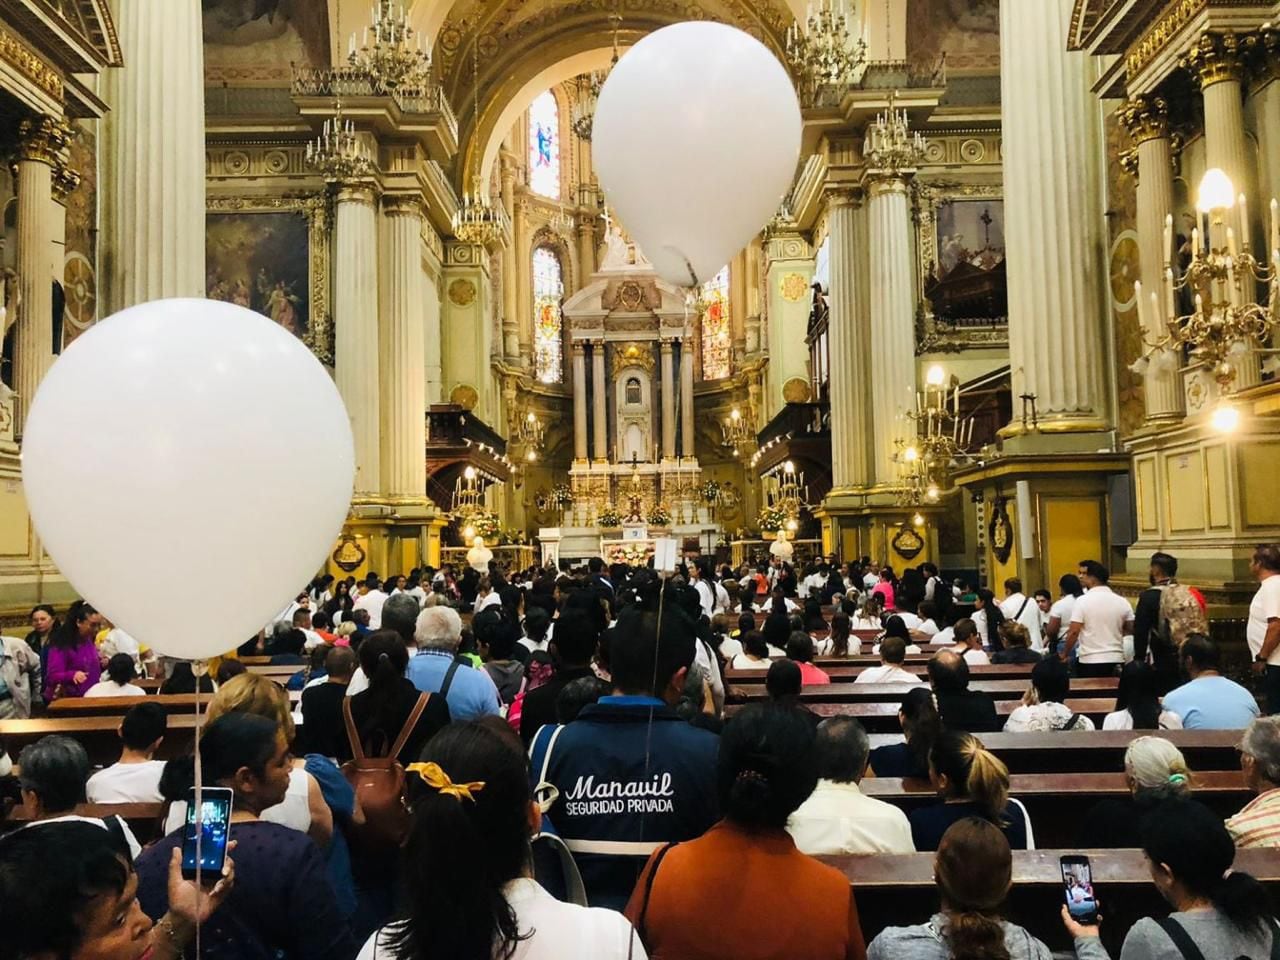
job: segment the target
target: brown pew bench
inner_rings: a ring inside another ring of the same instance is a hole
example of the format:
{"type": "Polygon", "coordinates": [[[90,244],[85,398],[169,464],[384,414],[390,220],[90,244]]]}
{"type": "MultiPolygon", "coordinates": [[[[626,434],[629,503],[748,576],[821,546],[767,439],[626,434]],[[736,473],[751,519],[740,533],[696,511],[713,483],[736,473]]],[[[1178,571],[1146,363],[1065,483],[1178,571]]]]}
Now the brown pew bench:
{"type": "Polygon", "coordinates": [[[248,672],[258,674],[284,682],[306,668],[301,665],[274,665],[264,664],[262,665],[251,665],[247,667],[248,672]]]}
{"type": "MultiPolygon", "coordinates": [[[[856,684],[843,682],[823,685],[810,685],[802,688],[799,699],[806,704],[829,702],[898,702],[912,688],[912,684],[856,684]]],[[[1028,688],[1028,682],[1021,680],[974,680],[969,683],[969,690],[987,693],[997,700],[1016,700],[1021,698],[1028,688]]],[[[1115,697],[1118,686],[1117,678],[1076,678],[1071,681],[1070,694],[1071,698],[1115,697]]],[[[735,683],[726,692],[726,700],[732,702],[764,700],[768,697],[763,676],[758,683],[735,683]]]]}
{"type": "MultiPolygon", "coordinates": [[[[115,815],[126,821],[140,843],[144,845],[162,836],[163,821],[167,811],[167,803],[128,803],[124,804],[83,804],[77,807],[75,812],[82,816],[102,818],[115,815]]],[[[14,807],[0,826],[0,832],[21,828],[31,822],[30,811],[20,805],[14,807]]]]}
{"type": "MultiPolygon", "coordinates": [[[[818,716],[851,716],[857,718],[868,732],[881,733],[891,733],[900,730],[898,719],[899,703],[897,699],[886,702],[862,702],[818,703],[807,707],[818,716]]],[[[1068,699],[1065,705],[1073,711],[1087,717],[1099,728],[1108,713],[1114,711],[1114,698],[1088,698],[1084,699],[1068,699]]],[[[1002,700],[995,703],[997,714],[1003,723],[1021,703],[1015,700],[1002,700]]],[[[731,716],[743,707],[742,703],[726,706],[726,715],[731,716]]]]}
{"type": "MultiPolygon", "coordinates": [[[[1103,938],[1113,957],[1118,957],[1125,933],[1142,916],[1166,916],[1170,909],[1155,889],[1142,853],[1138,850],[1092,851],[1042,849],[1013,852],[1013,887],[1008,902],[1008,919],[1025,927],[1055,950],[1069,949],[1071,945],[1060,920],[1062,889],[1059,856],[1084,852],[1090,859],[1097,893],[1104,917],[1103,938]]],[[[885,927],[924,923],[939,904],[933,879],[933,853],[894,856],[820,858],[847,875],[856,898],[864,936],[868,942],[885,927]]],[[[1251,874],[1265,884],[1275,900],[1280,891],[1280,854],[1266,850],[1243,850],[1238,853],[1233,868],[1251,874]]]]}
{"type": "MultiPolygon", "coordinates": [[[[852,682],[864,671],[879,664],[878,658],[869,658],[869,662],[861,663],[862,658],[847,658],[842,660],[826,661],[818,660],[814,663],[825,671],[834,682],[852,682]]],[[[1023,679],[1029,686],[1032,664],[994,664],[969,667],[970,677],[975,680],[984,679],[1023,679]]],[[[767,670],[743,670],[730,668],[724,671],[726,681],[732,683],[762,683],[767,670]]],[[[902,664],[903,669],[923,679],[928,679],[927,661],[913,661],[902,664]]]]}
{"type": "MultiPolygon", "coordinates": [[[[91,765],[101,766],[113,763],[118,759],[121,751],[117,730],[120,720],[120,716],[78,716],[38,719],[0,720],[0,740],[15,762],[23,747],[51,734],[66,735],[80,742],[86,748],[91,765]]],[[[181,712],[170,716],[166,735],[158,754],[158,759],[166,759],[183,754],[191,749],[194,737],[194,717],[192,713],[181,712]]]]}
{"type": "MultiPolygon", "coordinates": [[[[48,705],[47,714],[50,718],[62,717],[105,716],[122,717],[130,708],[140,703],[156,703],[164,707],[170,715],[183,713],[194,714],[197,697],[193,694],[172,694],[136,697],[65,698],[48,705]]],[[[207,709],[213,695],[201,693],[199,702],[202,712],[207,709]]],[[[301,691],[287,691],[291,702],[296,704],[300,700],[301,691]]]]}

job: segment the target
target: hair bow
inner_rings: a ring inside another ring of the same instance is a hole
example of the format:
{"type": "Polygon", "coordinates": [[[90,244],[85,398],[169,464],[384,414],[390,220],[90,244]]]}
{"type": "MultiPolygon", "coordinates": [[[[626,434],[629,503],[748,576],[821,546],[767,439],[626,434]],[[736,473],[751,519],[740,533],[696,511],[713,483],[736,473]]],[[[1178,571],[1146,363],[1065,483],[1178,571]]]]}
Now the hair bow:
{"type": "Polygon", "coordinates": [[[485,786],[485,782],[454,783],[438,764],[432,762],[422,763],[409,764],[407,770],[418,774],[427,785],[441,794],[453,796],[460,801],[464,799],[475,802],[474,793],[481,791],[485,786]]]}

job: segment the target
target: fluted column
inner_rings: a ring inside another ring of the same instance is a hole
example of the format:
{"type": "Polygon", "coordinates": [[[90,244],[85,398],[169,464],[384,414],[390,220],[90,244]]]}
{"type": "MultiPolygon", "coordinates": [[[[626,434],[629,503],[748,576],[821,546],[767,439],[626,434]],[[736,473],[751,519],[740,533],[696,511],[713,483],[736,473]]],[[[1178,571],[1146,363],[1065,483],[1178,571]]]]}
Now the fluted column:
{"type": "Polygon", "coordinates": [[[1033,3],[1000,3],[1004,202],[1008,277],[1009,331],[1015,417],[1008,430],[1017,431],[1021,421],[1019,395],[1035,394],[1041,427],[1055,433],[1105,430],[1109,419],[1104,382],[1102,304],[1104,222],[1101,216],[1096,114],[1087,53],[1068,53],[1066,33],[1073,0],[1039,0],[1033,3]]]}
{"type": "Polygon", "coordinates": [[[674,346],[671,340],[665,339],[660,342],[661,368],[661,390],[662,396],[661,419],[662,455],[664,459],[674,459],[676,455],[676,426],[674,360],[674,346]]]}
{"type": "Polygon", "coordinates": [[[911,221],[906,180],[900,175],[873,178],[868,185],[870,304],[870,380],[873,405],[862,425],[873,427],[874,482],[881,484],[896,482],[897,472],[893,459],[896,439],[913,435],[916,427],[907,417],[915,398],[915,285],[913,281],[911,242],[911,221]]]}
{"type": "MultiPolygon", "coordinates": [[[[1185,65],[1197,79],[1201,87],[1204,110],[1205,169],[1217,167],[1223,170],[1231,180],[1237,192],[1252,196],[1253,168],[1249,155],[1249,144],[1246,136],[1242,94],[1245,65],[1238,37],[1233,34],[1204,34],[1185,58],[1185,65]]],[[[1231,361],[1237,372],[1231,387],[1236,390],[1257,385],[1262,377],[1257,350],[1251,346],[1231,361]]],[[[1241,286],[1242,296],[1247,303],[1256,299],[1256,286],[1246,277],[1241,286]]],[[[1211,227],[1214,248],[1225,248],[1227,244],[1224,228],[1211,227]]],[[[1238,222],[1238,211],[1232,210],[1226,220],[1228,225],[1238,222]]],[[[1255,211],[1262,205],[1254,204],[1255,211]]]]}
{"type": "Polygon", "coordinates": [[[859,221],[866,222],[859,195],[843,193],[833,196],[829,204],[830,308],[829,333],[830,383],[833,489],[838,490],[867,485],[872,480],[867,442],[873,418],[866,391],[869,380],[867,366],[870,360],[869,316],[862,306],[865,282],[860,262],[868,246],[857,242],[859,221]]]}
{"type": "Polygon", "coordinates": [[[680,372],[681,443],[681,456],[688,457],[695,457],[693,382],[694,384],[693,355],[693,347],[690,338],[685,338],[681,345],[680,372]]]}
{"type": "Polygon", "coordinates": [[[420,249],[423,214],[420,197],[398,196],[383,198],[380,304],[381,308],[380,355],[381,411],[380,432],[382,446],[381,488],[391,499],[420,501],[425,495],[425,468],[423,446],[425,404],[424,331],[421,314],[422,275],[420,249]]]}
{"type": "Polygon", "coordinates": [[[355,493],[358,498],[374,498],[380,491],[379,412],[378,249],[378,219],[374,186],[358,183],[341,186],[336,196],[334,276],[335,358],[335,381],[347,409],[353,433],[356,466],[355,493]]]}
{"type": "Polygon", "coordinates": [[[572,345],[573,381],[574,445],[574,457],[576,461],[588,461],[587,404],[587,393],[584,343],[575,340],[572,345]]]}
{"type": "Polygon", "coordinates": [[[592,391],[593,397],[594,459],[599,462],[608,462],[607,437],[607,409],[606,392],[605,341],[599,340],[592,343],[592,391]]]}
{"type": "Polygon", "coordinates": [[[516,266],[513,281],[516,287],[516,311],[518,342],[518,349],[521,365],[528,369],[533,367],[533,288],[531,274],[532,239],[529,222],[529,199],[517,192],[513,222],[513,233],[516,250],[514,256],[516,266]]]}
{"type": "Polygon", "coordinates": [[[596,251],[595,232],[593,218],[590,213],[579,214],[577,226],[579,268],[578,289],[585,287],[596,270],[596,251]]]}
{"type": "Polygon", "coordinates": [[[109,108],[104,120],[102,184],[106,315],[141,302],[167,297],[202,297],[205,292],[205,125],[202,10],[200,0],[122,0],[113,6],[125,67],[104,72],[104,98],[109,108]]]}
{"type": "Polygon", "coordinates": [[[526,214],[522,208],[517,212],[514,195],[515,171],[511,164],[503,162],[501,178],[501,195],[503,205],[513,224],[513,242],[505,245],[502,250],[502,315],[501,324],[504,355],[511,361],[521,356],[521,343],[520,328],[527,320],[518,313],[519,265],[516,251],[522,248],[522,238],[527,229],[526,214]]]}
{"type": "MultiPolygon", "coordinates": [[[[1173,210],[1173,173],[1166,102],[1160,97],[1142,96],[1131,101],[1123,108],[1122,117],[1137,148],[1138,176],[1136,210],[1140,252],[1140,267],[1144,302],[1137,306],[1147,341],[1156,343],[1167,335],[1165,295],[1165,269],[1174,251],[1165,248],[1166,220],[1173,210]],[[1157,293],[1158,308],[1152,308],[1150,293],[1157,293]]],[[[1155,423],[1177,420],[1184,415],[1182,385],[1177,352],[1169,347],[1154,352],[1144,374],[1146,422],[1155,423]]]]}
{"type": "Polygon", "coordinates": [[[55,208],[52,197],[53,169],[67,143],[68,129],[60,118],[43,117],[22,122],[18,129],[19,141],[16,160],[17,229],[17,280],[20,299],[14,343],[13,388],[18,395],[15,407],[15,433],[19,435],[37,388],[53,361],[51,254],[55,208]]]}

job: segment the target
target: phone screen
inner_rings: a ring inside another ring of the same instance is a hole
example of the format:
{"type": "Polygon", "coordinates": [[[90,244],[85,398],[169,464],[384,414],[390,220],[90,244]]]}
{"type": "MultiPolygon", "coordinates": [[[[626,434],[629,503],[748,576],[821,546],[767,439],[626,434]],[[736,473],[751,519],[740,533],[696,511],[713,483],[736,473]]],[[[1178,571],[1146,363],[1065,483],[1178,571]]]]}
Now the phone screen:
{"type": "MultiPolygon", "coordinates": [[[[214,882],[219,877],[225,860],[232,803],[232,791],[222,788],[205,788],[203,792],[202,813],[200,828],[200,869],[214,882]]],[[[193,788],[188,797],[188,810],[182,857],[183,875],[194,876],[197,868],[197,834],[195,792],[193,788]]]]}
{"type": "Polygon", "coordinates": [[[1097,914],[1097,903],[1092,881],[1090,865],[1087,857],[1062,857],[1060,862],[1063,881],[1065,902],[1072,917],[1076,922],[1087,925],[1096,924],[1097,914]]]}

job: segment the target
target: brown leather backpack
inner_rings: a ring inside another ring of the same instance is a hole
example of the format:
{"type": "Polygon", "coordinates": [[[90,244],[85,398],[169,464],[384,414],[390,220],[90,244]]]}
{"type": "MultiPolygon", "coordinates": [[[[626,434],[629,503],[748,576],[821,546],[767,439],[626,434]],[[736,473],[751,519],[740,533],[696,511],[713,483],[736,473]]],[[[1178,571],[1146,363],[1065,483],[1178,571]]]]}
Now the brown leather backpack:
{"type": "Polygon", "coordinates": [[[350,698],[343,698],[343,715],[353,759],[343,764],[342,773],[354,790],[365,818],[365,824],[353,828],[358,847],[366,851],[399,847],[407,837],[410,825],[410,815],[405,796],[405,769],[397,759],[428,704],[430,694],[422,693],[387,754],[383,756],[371,757],[366,755],[351,713],[350,698]]]}

